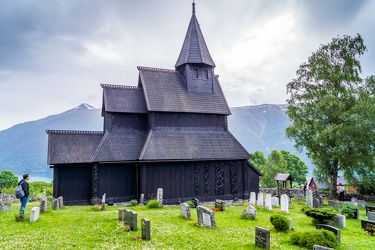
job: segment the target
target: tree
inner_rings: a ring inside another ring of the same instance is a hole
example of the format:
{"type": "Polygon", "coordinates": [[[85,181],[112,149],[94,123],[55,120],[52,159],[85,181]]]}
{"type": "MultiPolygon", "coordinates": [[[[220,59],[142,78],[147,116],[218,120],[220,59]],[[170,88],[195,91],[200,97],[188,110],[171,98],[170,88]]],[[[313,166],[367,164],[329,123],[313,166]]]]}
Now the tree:
{"type": "Polygon", "coordinates": [[[308,172],[308,168],[306,164],[296,155],[295,154],[291,154],[290,152],[285,150],[281,150],[281,155],[282,153],[283,157],[287,163],[286,169],[287,173],[291,174],[293,178],[295,183],[297,183],[301,185],[305,183],[306,183],[306,176],[308,172]]]}
{"type": "Polygon", "coordinates": [[[8,188],[15,187],[17,186],[18,180],[17,176],[15,176],[11,170],[3,170],[5,171],[0,172],[0,183],[3,188],[8,188]]]}
{"type": "Polygon", "coordinates": [[[292,123],[286,130],[287,136],[295,141],[295,146],[299,149],[306,148],[309,157],[315,165],[318,177],[330,179],[330,198],[336,197],[338,172],[341,171],[348,180],[359,177],[365,171],[374,171],[375,113],[374,96],[375,76],[370,76],[364,80],[360,77],[361,69],[359,58],[366,50],[362,37],[358,34],[354,37],[346,36],[334,38],[330,44],[321,45],[319,49],[309,57],[307,63],[302,63],[296,73],[297,77],[287,84],[287,91],[289,95],[287,113],[292,123]]]}

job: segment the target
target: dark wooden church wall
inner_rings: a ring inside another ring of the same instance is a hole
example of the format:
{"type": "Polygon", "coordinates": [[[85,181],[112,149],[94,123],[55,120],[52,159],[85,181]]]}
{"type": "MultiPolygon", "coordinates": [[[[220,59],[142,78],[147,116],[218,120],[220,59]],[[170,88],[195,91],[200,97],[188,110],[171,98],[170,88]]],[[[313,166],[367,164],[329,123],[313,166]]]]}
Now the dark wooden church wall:
{"type": "Polygon", "coordinates": [[[249,192],[252,192],[259,193],[259,176],[257,172],[252,168],[246,164],[249,172],[249,192]]]}
{"type": "Polygon", "coordinates": [[[147,185],[141,185],[140,193],[144,193],[147,200],[156,198],[157,188],[163,188],[164,204],[181,202],[186,201],[195,197],[203,201],[205,200],[243,198],[244,188],[242,161],[208,161],[206,162],[188,162],[143,164],[140,175],[140,182],[147,183],[147,185]]]}
{"type": "Polygon", "coordinates": [[[53,196],[56,197],[63,196],[64,204],[69,205],[83,205],[90,204],[91,194],[91,166],[87,164],[74,164],[70,165],[58,165],[54,166],[54,192],[53,196]]]}
{"type": "Polygon", "coordinates": [[[100,200],[105,192],[106,194],[107,201],[119,202],[124,201],[128,201],[133,199],[137,199],[136,175],[136,171],[135,164],[99,164],[98,171],[98,184],[99,182],[98,192],[99,197],[100,200]]]}
{"type": "Polygon", "coordinates": [[[157,127],[205,127],[222,128],[226,128],[226,115],[206,114],[182,113],[157,113],[156,111],[150,119],[154,119],[154,125],[157,127]]]}
{"type": "Polygon", "coordinates": [[[106,112],[104,122],[105,120],[105,126],[104,124],[105,129],[110,131],[115,130],[120,130],[124,128],[128,129],[145,130],[147,129],[148,119],[148,115],[146,114],[141,114],[131,113],[133,114],[125,113],[112,113],[106,112]]]}

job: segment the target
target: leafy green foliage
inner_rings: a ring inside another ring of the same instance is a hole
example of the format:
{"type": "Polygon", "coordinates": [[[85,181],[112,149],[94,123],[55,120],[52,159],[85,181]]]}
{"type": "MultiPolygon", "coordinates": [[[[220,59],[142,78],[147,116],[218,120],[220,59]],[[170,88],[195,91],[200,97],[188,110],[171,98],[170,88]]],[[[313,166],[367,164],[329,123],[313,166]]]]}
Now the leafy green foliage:
{"type": "Polygon", "coordinates": [[[134,199],[130,201],[129,204],[130,207],[133,207],[138,205],[138,201],[135,199],[134,199]]]}
{"type": "Polygon", "coordinates": [[[11,170],[5,170],[1,172],[0,173],[0,187],[5,188],[11,188],[16,187],[18,183],[18,179],[17,176],[15,176],[11,170]]]}
{"type": "Polygon", "coordinates": [[[283,157],[287,163],[286,170],[287,168],[287,173],[291,174],[293,178],[295,183],[302,185],[307,182],[306,177],[307,173],[308,175],[308,168],[306,164],[296,155],[295,154],[291,154],[290,152],[285,150],[281,150],[281,155],[282,153],[283,157]]]}
{"type": "Polygon", "coordinates": [[[326,224],[329,222],[336,216],[337,212],[336,210],[330,207],[316,208],[305,206],[302,210],[302,212],[306,214],[308,217],[313,218],[313,223],[316,224],[326,224]]]}
{"type": "Polygon", "coordinates": [[[47,197],[48,196],[52,196],[53,194],[53,185],[54,184],[41,181],[37,181],[33,182],[29,182],[29,188],[31,192],[30,195],[37,196],[42,196],[43,194],[43,192],[45,189],[47,197]]]}
{"type": "Polygon", "coordinates": [[[158,201],[155,199],[151,199],[153,200],[149,200],[146,205],[148,209],[149,208],[159,208],[159,204],[160,205],[158,201]]]}
{"type": "Polygon", "coordinates": [[[270,217],[270,221],[273,226],[274,226],[277,231],[285,231],[289,229],[289,220],[285,217],[281,215],[273,215],[270,217]]]}
{"type": "Polygon", "coordinates": [[[349,218],[355,218],[355,214],[358,208],[358,207],[351,203],[341,203],[340,205],[339,203],[338,209],[340,213],[348,217],[349,218]]]}
{"type": "Polygon", "coordinates": [[[189,200],[188,199],[187,204],[188,204],[190,208],[195,208],[195,203],[193,201],[189,200]]]}
{"type": "Polygon", "coordinates": [[[327,230],[321,229],[323,230],[317,230],[304,232],[300,232],[294,233],[290,236],[290,240],[292,244],[296,245],[310,249],[313,249],[314,244],[315,245],[319,245],[332,248],[338,246],[338,242],[336,236],[331,232],[327,230]]]}
{"type": "Polygon", "coordinates": [[[366,173],[374,171],[375,167],[375,149],[373,145],[375,138],[375,86],[375,76],[370,76],[364,80],[360,77],[361,69],[359,58],[366,50],[362,37],[358,34],[354,37],[346,36],[334,38],[331,43],[322,46],[309,57],[307,63],[302,63],[297,71],[297,77],[287,84],[287,91],[289,95],[287,113],[293,124],[286,129],[287,137],[294,140],[298,149],[305,148],[316,167],[316,174],[319,180],[330,178],[331,188],[331,198],[335,197],[337,189],[337,173],[341,170],[347,180],[352,181],[366,173]]]}

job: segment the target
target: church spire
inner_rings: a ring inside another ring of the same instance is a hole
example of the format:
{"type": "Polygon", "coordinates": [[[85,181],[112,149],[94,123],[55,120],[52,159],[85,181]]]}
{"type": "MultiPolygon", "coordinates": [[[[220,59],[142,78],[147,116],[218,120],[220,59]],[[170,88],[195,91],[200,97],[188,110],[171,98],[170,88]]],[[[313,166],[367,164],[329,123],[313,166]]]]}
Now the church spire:
{"type": "Polygon", "coordinates": [[[195,3],[193,0],[192,7],[192,15],[187,32],[185,38],[179,57],[175,65],[176,69],[185,64],[190,63],[203,64],[208,65],[214,67],[216,66],[213,61],[211,57],[207,46],[205,41],[197,19],[195,13],[195,3]]]}

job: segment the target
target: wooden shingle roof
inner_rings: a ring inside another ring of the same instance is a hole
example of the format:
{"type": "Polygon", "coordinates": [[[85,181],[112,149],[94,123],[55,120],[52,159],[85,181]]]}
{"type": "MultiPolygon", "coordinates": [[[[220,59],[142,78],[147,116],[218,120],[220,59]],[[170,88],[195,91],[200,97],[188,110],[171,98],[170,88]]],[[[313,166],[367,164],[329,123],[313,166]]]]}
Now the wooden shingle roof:
{"type": "Polygon", "coordinates": [[[141,150],[145,142],[147,136],[147,132],[145,131],[130,130],[125,132],[118,133],[114,133],[106,132],[97,149],[91,160],[93,162],[105,162],[128,161],[132,161],[137,160],[141,150]]]}
{"type": "Polygon", "coordinates": [[[274,180],[285,181],[290,180],[294,180],[292,176],[289,174],[283,174],[279,173],[275,176],[274,180]]]}
{"type": "Polygon", "coordinates": [[[106,111],[109,112],[136,113],[147,113],[146,104],[143,89],[132,86],[118,85],[100,84],[103,89],[103,104],[102,113],[106,111]]]}
{"type": "Polygon", "coordinates": [[[212,59],[205,41],[197,19],[195,13],[195,5],[193,2],[193,12],[181,51],[177,61],[175,65],[176,68],[184,64],[189,63],[201,63],[215,67],[215,65],[212,59]]]}
{"type": "Polygon", "coordinates": [[[214,79],[214,93],[192,93],[187,91],[183,77],[180,71],[142,67],[138,67],[140,77],[140,81],[144,91],[148,111],[171,112],[187,112],[198,113],[221,114],[230,115],[230,110],[223,93],[217,78],[214,79]]]}
{"type": "Polygon", "coordinates": [[[249,157],[248,153],[234,137],[228,131],[219,129],[214,130],[210,129],[196,128],[187,129],[169,128],[159,128],[154,130],[150,130],[148,137],[139,159],[142,160],[196,160],[237,159],[248,159],[249,157]]]}
{"type": "Polygon", "coordinates": [[[48,138],[48,158],[47,160],[48,164],[57,164],[80,163],[87,163],[91,162],[91,159],[103,136],[103,132],[74,131],[56,130],[47,130],[48,138]]]}

